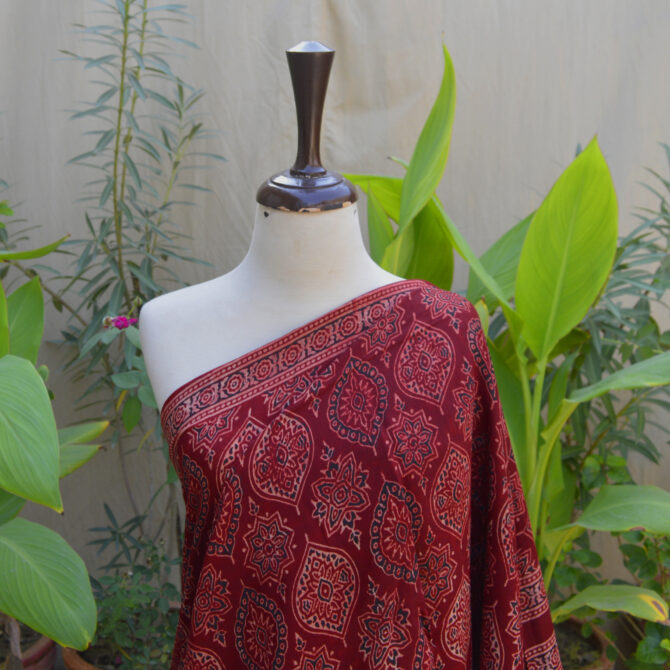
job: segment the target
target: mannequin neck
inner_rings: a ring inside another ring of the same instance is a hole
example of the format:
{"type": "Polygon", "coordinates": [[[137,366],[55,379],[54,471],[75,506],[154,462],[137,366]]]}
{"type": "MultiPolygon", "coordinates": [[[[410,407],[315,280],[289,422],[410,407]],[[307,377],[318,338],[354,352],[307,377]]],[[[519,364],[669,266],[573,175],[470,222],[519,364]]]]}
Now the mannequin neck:
{"type": "Polygon", "coordinates": [[[379,270],[366,251],[362,238],[356,204],[348,207],[314,213],[286,212],[258,205],[251,243],[248,252],[236,270],[252,280],[255,285],[306,294],[316,291],[321,291],[336,284],[355,285],[356,278],[369,273],[373,268],[379,270]]]}

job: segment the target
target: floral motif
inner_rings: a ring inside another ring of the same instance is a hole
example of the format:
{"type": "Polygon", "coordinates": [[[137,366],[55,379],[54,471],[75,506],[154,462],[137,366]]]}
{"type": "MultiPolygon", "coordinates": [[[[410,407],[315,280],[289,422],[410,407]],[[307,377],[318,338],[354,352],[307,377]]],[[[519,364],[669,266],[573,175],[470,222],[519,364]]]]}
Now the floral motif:
{"type": "Polygon", "coordinates": [[[421,477],[429,462],[437,457],[435,441],[438,427],[429,422],[423,410],[404,412],[400,410],[389,430],[393,443],[388,456],[400,465],[403,472],[408,474],[413,472],[421,477]]]}
{"type": "Polygon", "coordinates": [[[401,600],[397,589],[393,589],[390,593],[382,593],[380,588],[371,579],[373,600],[372,605],[358,618],[361,643],[359,648],[371,668],[379,668],[398,667],[402,649],[408,646],[411,640],[409,633],[409,609],[401,607],[401,600]]]}
{"type": "Polygon", "coordinates": [[[294,531],[283,522],[277,510],[269,515],[256,517],[253,527],[244,537],[244,541],[247,548],[247,563],[255,573],[261,584],[269,580],[278,581],[294,559],[291,546],[294,531]]]}
{"type": "Polygon", "coordinates": [[[313,498],[312,502],[314,507],[313,516],[319,519],[327,536],[332,537],[336,532],[347,533],[356,546],[360,547],[360,531],[356,530],[355,523],[360,517],[360,512],[371,504],[367,491],[371,487],[367,483],[369,472],[360,467],[352,452],[344,456],[331,460],[321,476],[312,483],[313,498]]]}

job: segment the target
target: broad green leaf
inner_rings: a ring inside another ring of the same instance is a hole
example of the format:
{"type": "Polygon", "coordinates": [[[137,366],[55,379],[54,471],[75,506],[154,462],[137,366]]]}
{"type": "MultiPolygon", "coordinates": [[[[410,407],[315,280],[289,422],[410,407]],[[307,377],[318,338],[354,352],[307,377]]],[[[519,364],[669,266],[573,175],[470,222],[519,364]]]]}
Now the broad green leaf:
{"type": "Polygon", "coordinates": [[[64,241],[68,239],[69,235],[67,235],[48,245],[35,249],[23,251],[0,251],[0,261],[15,260],[21,260],[32,259],[44,256],[50,253],[61,245],[64,241]]]}
{"type": "Polygon", "coordinates": [[[20,497],[10,493],[0,488],[0,525],[13,518],[17,515],[24,505],[26,501],[25,498],[20,497]]]}
{"type": "Polygon", "coordinates": [[[2,284],[0,280],[0,358],[9,352],[9,328],[8,321],[7,302],[2,284]]]}
{"type": "Polygon", "coordinates": [[[483,300],[479,300],[474,303],[474,305],[480,320],[484,334],[488,337],[488,333],[490,322],[490,315],[483,300]]]}
{"type": "Polygon", "coordinates": [[[31,363],[24,359],[9,354],[0,359],[0,487],[10,492],[61,512],[63,508],[59,487],[59,448],[57,431],[51,403],[44,382],[31,363]]]}
{"type": "MultiPolygon", "coordinates": [[[[562,469],[562,473],[560,478],[563,484],[561,495],[554,496],[549,502],[548,513],[549,520],[548,527],[550,529],[565,525],[570,523],[572,514],[575,507],[576,485],[576,475],[561,464],[562,469]]],[[[550,465],[548,477],[552,477],[552,465],[550,461],[550,465]]],[[[560,459],[561,452],[560,448],[555,450],[560,459]]]]}
{"type": "Polygon", "coordinates": [[[523,335],[528,345],[539,360],[545,359],[556,343],[579,323],[598,295],[608,275],[614,259],[617,237],[617,209],[616,196],[609,171],[595,138],[561,175],[532,218],[521,253],[515,287],[516,309],[523,322],[523,335]]]}
{"type": "Polygon", "coordinates": [[[100,444],[75,444],[70,443],[66,444],[61,444],[60,450],[59,471],[59,477],[62,478],[68,475],[84,465],[97,453],[101,446],[100,444]]]}
{"type": "Polygon", "coordinates": [[[401,231],[421,211],[432,196],[442,177],[446,165],[449,149],[455,107],[456,95],[455,75],[453,65],[447,49],[443,44],[444,60],[444,74],[438,95],[419,137],[412,156],[407,173],[403,181],[400,210],[398,225],[401,231]]]}
{"type": "Polygon", "coordinates": [[[443,289],[450,289],[453,275],[453,250],[448,230],[440,212],[431,199],[426,205],[404,229],[398,233],[393,241],[386,249],[381,266],[390,271],[408,278],[418,278],[426,280],[443,289]]]}
{"type": "Polygon", "coordinates": [[[3,216],[13,216],[14,212],[10,206],[8,205],[6,200],[2,201],[0,201],[0,215],[3,216]]]}
{"type": "Polygon", "coordinates": [[[97,443],[92,444],[88,443],[98,439],[109,425],[109,421],[92,421],[68,427],[58,431],[58,435],[60,446],[59,475],[61,478],[76,470],[90,460],[97,452],[101,445],[97,443]]]}
{"type": "Polygon", "coordinates": [[[576,403],[585,402],[611,391],[636,388],[660,386],[670,384],[670,352],[664,352],[640,362],[619,370],[605,378],[591,385],[573,391],[567,400],[576,403]]]}
{"type": "Polygon", "coordinates": [[[506,299],[502,290],[495,279],[485,269],[461,233],[448,216],[437,196],[433,195],[432,200],[439,212],[445,224],[451,245],[472,268],[486,288],[494,295],[501,305],[514,340],[517,341],[520,333],[521,322],[517,314],[506,299]]]}
{"type": "Polygon", "coordinates": [[[36,276],[12,292],[7,299],[7,303],[10,339],[10,346],[9,353],[24,358],[36,364],[43,333],[44,323],[44,302],[39,277],[36,276]]]}
{"type": "MultiPolygon", "coordinates": [[[[507,299],[511,299],[514,294],[514,287],[521,250],[533,213],[518,223],[495,242],[480,258],[481,264],[496,281],[507,299]]],[[[486,288],[471,267],[469,274],[469,279],[466,297],[472,302],[483,298],[488,307],[490,312],[493,312],[498,302],[495,296],[486,288]]]]}
{"type": "Polygon", "coordinates": [[[368,223],[370,254],[373,260],[380,264],[385,250],[393,239],[394,232],[387,215],[382,208],[372,190],[368,194],[368,223]]]}
{"type": "Polygon", "coordinates": [[[581,345],[590,339],[590,334],[587,332],[577,327],[572,329],[569,333],[560,339],[554,346],[548,356],[548,360],[552,361],[556,358],[570,351],[578,350],[581,345]]]}
{"type": "Polygon", "coordinates": [[[552,618],[556,621],[564,619],[572,612],[582,607],[590,607],[599,611],[624,612],[646,620],[658,622],[666,622],[668,618],[668,604],[654,591],[636,586],[615,584],[617,585],[591,585],[568,600],[552,612],[552,618]]]}
{"type": "Polygon", "coordinates": [[[526,481],[523,486],[527,496],[528,510],[532,528],[535,533],[539,525],[540,506],[545,490],[546,477],[553,451],[558,443],[559,437],[565,424],[576,408],[577,404],[564,399],[559,405],[552,418],[541,432],[540,447],[534,471],[529,473],[531,478],[530,487],[526,489],[526,481]]]}
{"type": "Polygon", "coordinates": [[[58,430],[58,438],[61,446],[69,444],[82,444],[97,440],[107,428],[109,425],[109,421],[105,420],[81,423],[58,430]]]}
{"type": "Polygon", "coordinates": [[[402,187],[402,178],[371,175],[347,174],[343,175],[352,182],[357,185],[367,194],[372,190],[377,200],[382,208],[391,219],[397,222],[399,217],[400,207],[400,195],[402,187]]]}
{"type": "Polygon", "coordinates": [[[522,388],[519,379],[498,350],[495,344],[489,340],[488,344],[502,406],[503,412],[508,429],[510,440],[520,476],[526,491],[529,478],[527,456],[523,447],[525,439],[525,411],[522,388]]]}
{"type": "Polygon", "coordinates": [[[577,520],[571,525],[594,530],[621,532],[633,529],[644,529],[651,533],[670,536],[670,493],[658,487],[650,485],[604,485],[577,520]]]}
{"type": "Polygon", "coordinates": [[[86,566],[82,560],[63,538],[48,528],[19,517],[0,526],[0,611],[8,614],[60,644],[83,650],[90,644],[96,627],[97,611],[86,566]]]}

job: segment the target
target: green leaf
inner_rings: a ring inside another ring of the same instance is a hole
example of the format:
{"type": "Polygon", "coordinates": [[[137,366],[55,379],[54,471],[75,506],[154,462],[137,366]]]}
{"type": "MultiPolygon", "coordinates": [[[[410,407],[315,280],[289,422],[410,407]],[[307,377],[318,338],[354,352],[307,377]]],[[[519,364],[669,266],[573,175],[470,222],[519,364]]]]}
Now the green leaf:
{"type": "Polygon", "coordinates": [[[110,424],[108,420],[87,422],[58,430],[58,435],[60,446],[60,463],[59,474],[61,478],[76,470],[90,460],[100,448],[101,444],[89,444],[89,442],[97,440],[110,424]]]}
{"type": "Polygon", "coordinates": [[[128,154],[125,151],[123,154],[123,159],[128,169],[129,174],[135,183],[138,189],[142,189],[142,183],[136,166],[134,162],[128,154]]]}
{"type": "Polygon", "coordinates": [[[24,359],[9,354],[0,359],[0,487],[10,492],[61,512],[63,508],[59,487],[59,447],[55,421],[49,397],[44,382],[31,363],[24,359]]]}
{"type": "Polygon", "coordinates": [[[113,187],[114,183],[114,178],[107,176],[107,182],[101,193],[100,198],[98,203],[100,208],[104,207],[104,206],[112,192],[113,187]]]}
{"type": "Polygon", "coordinates": [[[114,384],[121,389],[131,389],[135,388],[139,385],[141,380],[139,372],[134,370],[113,374],[111,378],[114,384]]]}
{"type": "Polygon", "coordinates": [[[7,302],[2,284],[0,280],[0,358],[9,352],[9,330],[7,306],[7,302]]]}
{"type": "Polygon", "coordinates": [[[521,384],[517,376],[494,343],[489,340],[488,344],[498,389],[514,455],[521,478],[525,485],[529,477],[528,471],[529,465],[526,461],[526,452],[521,448],[525,439],[525,409],[521,384]]]}
{"type": "Polygon", "coordinates": [[[623,532],[635,529],[643,529],[651,533],[670,536],[670,493],[658,487],[650,485],[604,485],[577,520],[569,525],[594,530],[623,532]]]}
{"type": "Polygon", "coordinates": [[[0,215],[3,216],[13,216],[14,212],[11,207],[10,208],[6,201],[0,201],[0,215]]]}
{"type": "Polygon", "coordinates": [[[136,327],[132,325],[125,329],[125,335],[136,348],[141,349],[141,342],[140,338],[139,331],[136,327]]]}
{"type": "Polygon", "coordinates": [[[110,129],[104,132],[98,141],[93,151],[96,154],[102,151],[111,141],[115,136],[116,132],[115,129],[110,129]]]}
{"type": "Polygon", "coordinates": [[[453,65],[447,49],[443,44],[444,60],[444,74],[438,95],[417,142],[405,177],[403,181],[400,210],[398,225],[401,231],[420,212],[432,196],[442,177],[448,156],[456,97],[455,75],[453,65]]]}
{"type": "Polygon", "coordinates": [[[363,192],[367,194],[372,190],[376,198],[382,208],[389,217],[397,222],[399,217],[400,205],[400,197],[403,179],[399,178],[373,175],[363,175],[347,173],[343,175],[354,184],[360,187],[363,192]]]}
{"type": "Polygon", "coordinates": [[[585,402],[611,391],[636,388],[660,386],[670,384],[670,352],[665,352],[619,370],[605,378],[591,385],[573,391],[567,400],[576,403],[585,402]]]}
{"type": "Polygon", "coordinates": [[[649,621],[662,622],[668,620],[668,607],[664,600],[654,591],[635,586],[618,584],[616,585],[595,585],[589,586],[579,593],[568,600],[552,612],[552,617],[555,621],[564,619],[572,612],[583,607],[590,607],[599,611],[624,612],[649,621]]]}
{"type": "Polygon", "coordinates": [[[101,446],[100,444],[62,444],[60,450],[60,458],[59,477],[63,478],[84,465],[97,453],[101,446]]]}
{"type": "Polygon", "coordinates": [[[58,439],[61,446],[73,444],[84,444],[98,439],[109,426],[109,420],[94,421],[86,422],[66,427],[58,430],[58,439]]]}
{"type": "Polygon", "coordinates": [[[138,266],[134,263],[128,261],[127,265],[130,272],[139,279],[141,283],[147,287],[152,289],[160,293],[164,290],[148,275],[138,266]]]}
{"type": "Polygon", "coordinates": [[[142,385],[138,390],[138,396],[141,402],[146,405],[153,408],[157,409],[158,407],[157,403],[154,396],[153,391],[150,386],[142,385]]]}
{"type": "Polygon", "coordinates": [[[394,240],[386,248],[381,264],[386,270],[408,278],[418,278],[426,280],[441,288],[450,289],[453,273],[453,250],[449,233],[442,213],[431,200],[402,231],[399,231],[394,240]]]}
{"type": "MultiPolygon", "coordinates": [[[[533,213],[513,227],[495,242],[480,258],[481,264],[498,284],[507,299],[511,299],[514,294],[514,288],[519,260],[522,247],[533,213]]],[[[469,279],[466,297],[473,303],[482,298],[492,314],[498,302],[494,295],[486,288],[471,267],[469,274],[469,279]]]]}
{"type": "Polygon", "coordinates": [[[380,264],[386,247],[393,241],[394,232],[386,214],[382,208],[372,190],[368,194],[368,225],[370,249],[370,254],[374,261],[380,264]]]}
{"type": "Polygon", "coordinates": [[[10,338],[10,346],[9,353],[27,359],[36,365],[38,353],[42,338],[44,325],[44,302],[39,277],[36,276],[21,286],[8,296],[7,303],[10,338]]]}
{"type": "Polygon", "coordinates": [[[516,341],[521,327],[521,323],[517,313],[512,308],[496,280],[488,273],[463,236],[448,216],[438,198],[434,195],[432,199],[434,204],[439,210],[447,230],[451,245],[471,267],[484,285],[496,298],[500,304],[510,327],[510,331],[516,341]]]}
{"type": "Polygon", "coordinates": [[[0,525],[13,518],[17,515],[24,505],[26,501],[24,498],[14,495],[4,490],[0,489],[0,525]]]}
{"type": "Polygon", "coordinates": [[[142,408],[142,404],[137,396],[128,396],[124,404],[122,414],[122,419],[127,432],[131,433],[134,428],[138,424],[141,417],[142,408]]]}
{"type": "Polygon", "coordinates": [[[69,235],[67,235],[48,245],[35,249],[23,251],[0,251],[0,261],[15,260],[21,260],[32,259],[44,256],[51,252],[60,246],[63,242],[69,238],[69,235]]]}
{"type": "Polygon", "coordinates": [[[83,650],[90,644],[96,627],[97,611],[86,566],[83,561],[61,536],[48,528],[19,517],[0,526],[0,611],[10,615],[60,644],[83,650]]]}
{"type": "Polygon", "coordinates": [[[579,323],[598,295],[608,275],[614,259],[617,236],[617,208],[616,197],[610,174],[595,138],[561,175],[532,218],[521,253],[515,287],[516,309],[523,322],[523,335],[528,345],[539,360],[545,359],[558,341],[579,323]]]}

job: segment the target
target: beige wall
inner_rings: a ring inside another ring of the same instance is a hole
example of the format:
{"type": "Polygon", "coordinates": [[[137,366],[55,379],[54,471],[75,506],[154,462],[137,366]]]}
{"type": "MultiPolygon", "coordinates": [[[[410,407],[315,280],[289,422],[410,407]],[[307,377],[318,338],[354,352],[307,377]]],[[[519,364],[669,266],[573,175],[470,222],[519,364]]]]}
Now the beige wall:
{"type": "MultiPolygon", "coordinates": [[[[230,270],[242,259],[250,238],[256,188],[269,174],[289,166],[295,154],[294,111],[284,50],[302,39],[319,39],[337,50],[327,101],[322,153],[326,166],[341,171],[399,174],[399,168],[384,158],[391,153],[407,159],[439,86],[442,71],[441,40],[449,47],[457,74],[458,96],[450,159],[439,191],[452,217],[479,253],[503,232],[535,207],[574,154],[577,143],[586,144],[596,132],[618,190],[622,229],[631,226],[633,207],[652,203],[638,182],[646,177],[642,166],[666,169],[657,141],[670,141],[670,91],[667,74],[670,51],[670,3],[662,0],[520,0],[453,2],[442,0],[363,2],[351,0],[323,1],[256,0],[247,2],[192,0],[187,2],[196,22],[183,33],[202,47],[185,53],[177,68],[190,83],[207,90],[203,110],[221,139],[211,147],[229,160],[196,176],[215,193],[197,195],[200,206],[183,213],[183,229],[193,236],[193,253],[214,264],[214,270],[190,265],[179,270],[192,283],[230,270]]],[[[98,95],[80,65],[59,59],[59,49],[77,49],[78,39],[70,27],[74,22],[96,22],[93,0],[1,0],[0,11],[0,177],[11,183],[8,195],[20,215],[42,227],[33,234],[40,243],[69,231],[75,237],[84,233],[82,206],[75,202],[88,175],[65,162],[84,148],[80,128],[64,111],[98,95]]],[[[130,515],[117,454],[109,451],[63,481],[65,517],[31,506],[26,514],[59,530],[81,551],[91,569],[98,565],[84,529],[104,523],[101,501],[108,501],[123,519],[130,515]]],[[[142,453],[131,457],[129,475],[139,498],[148,497],[161,480],[162,459],[142,453]]],[[[76,418],[71,409],[73,391],[57,367],[63,356],[48,343],[41,354],[52,370],[58,416],[62,425],[76,418]]],[[[55,340],[63,318],[51,311],[46,338],[55,340]]],[[[463,290],[467,278],[461,264],[453,288],[463,290]]],[[[643,477],[658,479],[658,473],[644,465],[643,477]]]]}

